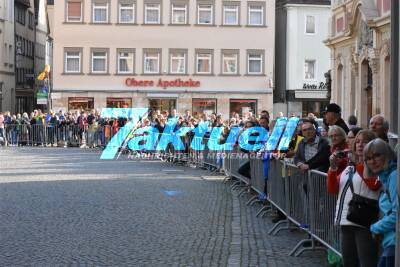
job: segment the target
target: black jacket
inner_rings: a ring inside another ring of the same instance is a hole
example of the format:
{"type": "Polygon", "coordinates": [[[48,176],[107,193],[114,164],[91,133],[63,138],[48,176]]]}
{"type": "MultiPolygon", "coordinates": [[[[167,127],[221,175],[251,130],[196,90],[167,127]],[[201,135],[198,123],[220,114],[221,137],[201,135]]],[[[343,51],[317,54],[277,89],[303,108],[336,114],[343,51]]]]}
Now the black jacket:
{"type": "Polygon", "coordinates": [[[342,128],[346,133],[347,135],[349,131],[349,129],[347,125],[343,119],[341,118],[339,118],[334,125],[336,125],[342,128]]]}
{"type": "Polygon", "coordinates": [[[330,152],[330,146],[327,140],[323,138],[319,137],[318,150],[318,151],[315,156],[307,161],[305,159],[305,150],[306,140],[304,139],[299,143],[297,151],[294,159],[294,163],[297,165],[299,163],[304,163],[308,165],[310,169],[315,169],[322,172],[327,172],[329,168],[330,164],[329,160],[330,152]]]}

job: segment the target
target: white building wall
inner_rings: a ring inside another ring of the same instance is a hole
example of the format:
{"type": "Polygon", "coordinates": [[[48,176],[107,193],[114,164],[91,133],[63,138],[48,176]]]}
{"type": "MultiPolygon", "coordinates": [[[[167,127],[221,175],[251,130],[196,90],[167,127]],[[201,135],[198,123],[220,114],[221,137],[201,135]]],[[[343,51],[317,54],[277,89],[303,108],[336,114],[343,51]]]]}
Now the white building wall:
{"type": "Polygon", "coordinates": [[[315,5],[287,5],[287,18],[288,22],[287,29],[287,89],[291,90],[295,90],[303,88],[303,83],[320,85],[319,84],[326,81],[324,75],[330,68],[330,50],[323,42],[328,36],[328,25],[330,13],[330,6],[323,5],[319,6],[315,5]],[[316,75],[316,80],[308,80],[304,79],[304,61],[307,59],[316,59],[316,67],[315,71],[316,75]],[[315,17],[316,30],[316,34],[306,34],[305,27],[307,14],[315,17]]]}

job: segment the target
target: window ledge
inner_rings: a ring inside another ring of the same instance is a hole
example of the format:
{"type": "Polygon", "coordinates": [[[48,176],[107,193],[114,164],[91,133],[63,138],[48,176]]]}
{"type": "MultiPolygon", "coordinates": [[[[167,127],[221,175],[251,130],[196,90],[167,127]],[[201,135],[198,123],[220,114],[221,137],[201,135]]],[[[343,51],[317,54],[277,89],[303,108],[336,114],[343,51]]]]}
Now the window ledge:
{"type": "Polygon", "coordinates": [[[243,26],[239,24],[237,25],[226,25],[223,24],[218,26],[219,27],[234,28],[239,28],[243,26]]]}
{"type": "Polygon", "coordinates": [[[95,73],[91,72],[86,75],[95,76],[107,76],[111,75],[111,74],[107,72],[105,73],[95,73]]]}
{"type": "Polygon", "coordinates": [[[192,75],[195,76],[207,76],[212,77],[210,76],[214,76],[216,75],[212,73],[210,74],[206,74],[196,73],[192,75]]]}
{"type": "Polygon", "coordinates": [[[117,22],[119,23],[115,23],[112,25],[121,26],[137,26],[140,24],[134,23],[125,23],[117,22]]]}
{"type": "Polygon", "coordinates": [[[189,76],[189,74],[187,73],[179,74],[181,73],[168,73],[164,75],[171,76],[189,76]]]}
{"type": "Polygon", "coordinates": [[[89,25],[112,25],[112,23],[108,22],[90,22],[89,25]]]}
{"type": "Polygon", "coordinates": [[[226,77],[239,77],[242,75],[238,74],[220,74],[217,76],[226,77]]]}
{"type": "Polygon", "coordinates": [[[247,25],[244,27],[255,28],[268,28],[268,26],[266,25],[247,25]]]}
{"type": "Polygon", "coordinates": [[[136,76],[136,73],[115,73],[112,75],[117,76],[136,76]]]}
{"type": "Polygon", "coordinates": [[[159,73],[143,73],[140,75],[145,76],[160,76],[163,74],[159,73]]]}
{"type": "Polygon", "coordinates": [[[169,23],[168,26],[189,26],[192,24],[187,23],[183,24],[173,23],[169,23]]]}
{"type": "Polygon", "coordinates": [[[157,24],[153,23],[144,23],[139,25],[146,26],[164,26],[164,24],[160,23],[157,24]]]}
{"type": "Polygon", "coordinates": [[[64,21],[63,24],[76,24],[81,25],[86,24],[88,23],[82,22],[84,21],[80,22],[64,21]]]}
{"type": "Polygon", "coordinates": [[[194,26],[205,27],[215,27],[218,25],[214,24],[200,24],[196,23],[198,24],[194,24],[194,26]]]}
{"type": "Polygon", "coordinates": [[[243,76],[250,77],[266,77],[266,75],[264,74],[250,74],[248,73],[243,76]]]}
{"type": "Polygon", "coordinates": [[[86,75],[82,72],[78,72],[76,73],[70,72],[62,72],[61,75],[78,75],[76,76],[82,75],[86,75]]]}

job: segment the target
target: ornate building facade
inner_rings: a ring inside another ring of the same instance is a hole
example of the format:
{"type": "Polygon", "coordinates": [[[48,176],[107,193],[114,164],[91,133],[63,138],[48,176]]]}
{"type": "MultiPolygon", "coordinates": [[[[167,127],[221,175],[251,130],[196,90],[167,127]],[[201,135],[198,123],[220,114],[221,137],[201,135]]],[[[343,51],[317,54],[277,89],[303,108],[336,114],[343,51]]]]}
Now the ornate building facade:
{"type": "Polygon", "coordinates": [[[331,101],[339,104],[343,111],[342,117],[346,119],[350,115],[356,115],[359,121],[360,126],[366,127],[371,117],[376,114],[382,114],[390,121],[391,111],[391,106],[398,104],[390,88],[390,77],[391,41],[390,18],[391,0],[337,0],[332,2],[332,12],[329,38],[326,40],[326,44],[331,50],[332,96],[331,101]]]}

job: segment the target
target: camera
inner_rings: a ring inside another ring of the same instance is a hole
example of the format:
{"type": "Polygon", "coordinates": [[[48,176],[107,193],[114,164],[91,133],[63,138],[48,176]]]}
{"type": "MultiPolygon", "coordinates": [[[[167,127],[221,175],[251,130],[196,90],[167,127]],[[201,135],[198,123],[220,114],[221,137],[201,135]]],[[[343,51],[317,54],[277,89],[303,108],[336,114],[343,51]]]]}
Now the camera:
{"type": "Polygon", "coordinates": [[[337,151],[335,154],[336,157],[339,158],[346,158],[349,152],[350,151],[344,150],[342,151],[337,151]]]}

